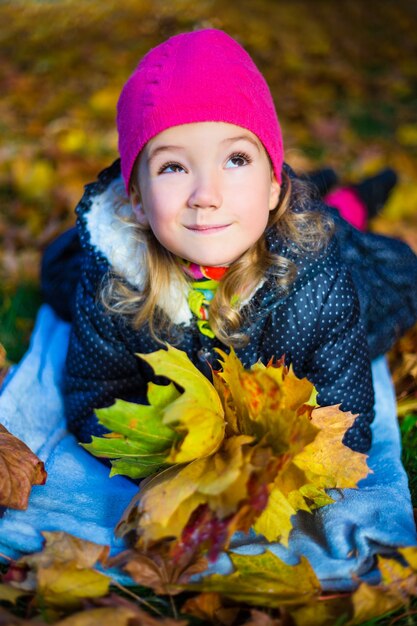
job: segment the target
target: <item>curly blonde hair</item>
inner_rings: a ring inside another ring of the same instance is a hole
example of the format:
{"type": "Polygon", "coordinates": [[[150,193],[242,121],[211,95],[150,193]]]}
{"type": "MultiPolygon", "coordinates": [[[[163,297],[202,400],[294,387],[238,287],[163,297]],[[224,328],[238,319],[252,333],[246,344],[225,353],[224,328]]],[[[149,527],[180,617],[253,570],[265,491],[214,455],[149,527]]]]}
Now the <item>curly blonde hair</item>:
{"type": "MultiPolygon", "coordinates": [[[[215,335],[223,344],[237,348],[246,344],[249,338],[240,331],[243,321],[242,304],[247,302],[263,281],[267,272],[274,277],[277,287],[283,293],[288,292],[297,275],[296,264],[284,256],[272,252],[267,248],[266,233],[274,228],[285,243],[292,244],[291,249],[298,254],[314,255],[326,246],[333,230],[331,218],[318,211],[309,210],[314,192],[308,183],[296,178],[292,180],[284,170],[278,206],[270,214],[265,234],[236,261],[230,267],[218,287],[209,309],[209,324],[215,335]]],[[[104,279],[100,295],[101,300],[107,310],[128,316],[133,327],[137,330],[147,323],[152,337],[159,342],[163,342],[162,335],[168,336],[170,341],[175,342],[174,324],[158,306],[161,293],[166,293],[174,277],[186,289],[190,282],[178,263],[178,259],[160,244],[149,227],[143,226],[132,218],[121,217],[125,211],[116,211],[119,219],[132,229],[138,242],[144,244],[145,253],[144,258],[145,284],[141,291],[133,288],[117,274],[111,273],[104,279]]],[[[126,208],[126,196],[121,188],[119,208],[126,208]]]]}

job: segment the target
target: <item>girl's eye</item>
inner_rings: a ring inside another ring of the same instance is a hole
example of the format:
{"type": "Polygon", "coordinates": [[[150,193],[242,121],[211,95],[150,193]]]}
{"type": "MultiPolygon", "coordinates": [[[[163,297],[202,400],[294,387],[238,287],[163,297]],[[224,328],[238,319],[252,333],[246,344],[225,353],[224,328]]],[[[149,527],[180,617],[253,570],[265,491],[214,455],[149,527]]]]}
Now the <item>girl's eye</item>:
{"type": "Polygon", "coordinates": [[[184,169],[180,164],[179,164],[175,162],[168,162],[163,165],[159,168],[157,173],[159,174],[166,173],[178,173],[185,170],[184,169]]]}
{"type": "Polygon", "coordinates": [[[241,152],[231,155],[228,160],[226,167],[231,168],[237,168],[246,165],[251,162],[251,158],[246,154],[241,152]]]}

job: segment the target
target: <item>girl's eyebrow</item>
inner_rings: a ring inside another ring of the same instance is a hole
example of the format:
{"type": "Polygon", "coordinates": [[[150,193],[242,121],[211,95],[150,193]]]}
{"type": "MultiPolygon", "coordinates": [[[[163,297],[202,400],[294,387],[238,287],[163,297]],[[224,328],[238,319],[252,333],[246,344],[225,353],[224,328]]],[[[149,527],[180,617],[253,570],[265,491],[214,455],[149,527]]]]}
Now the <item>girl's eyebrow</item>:
{"type": "Polygon", "coordinates": [[[239,135],[239,136],[228,138],[227,138],[221,142],[224,143],[232,143],[236,142],[240,140],[245,140],[251,143],[257,148],[258,152],[260,152],[260,149],[257,141],[248,135],[239,135]]]}
{"type": "Polygon", "coordinates": [[[151,151],[147,159],[147,164],[149,165],[152,160],[161,152],[169,150],[179,150],[184,151],[184,147],[173,145],[164,145],[157,147],[152,150],[151,151]]]}

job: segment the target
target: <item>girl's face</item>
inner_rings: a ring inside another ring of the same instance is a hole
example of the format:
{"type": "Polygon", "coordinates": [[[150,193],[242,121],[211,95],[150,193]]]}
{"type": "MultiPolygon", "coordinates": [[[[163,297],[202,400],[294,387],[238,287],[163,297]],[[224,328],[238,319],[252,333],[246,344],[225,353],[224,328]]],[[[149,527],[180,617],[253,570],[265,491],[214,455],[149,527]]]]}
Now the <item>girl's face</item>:
{"type": "Polygon", "coordinates": [[[267,225],[269,214],[277,205],[281,188],[272,173],[266,152],[258,138],[251,132],[238,126],[221,122],[201,122],[172,127],[162,132],[149,141],[141,153],[134,187],[139,189],[131,194],[132,207],[139,221],[150,226],[155,236],[164,247],[179,257],[198,264],[212,266],[227,266],[234,262],[261,237],[267,225]]]}

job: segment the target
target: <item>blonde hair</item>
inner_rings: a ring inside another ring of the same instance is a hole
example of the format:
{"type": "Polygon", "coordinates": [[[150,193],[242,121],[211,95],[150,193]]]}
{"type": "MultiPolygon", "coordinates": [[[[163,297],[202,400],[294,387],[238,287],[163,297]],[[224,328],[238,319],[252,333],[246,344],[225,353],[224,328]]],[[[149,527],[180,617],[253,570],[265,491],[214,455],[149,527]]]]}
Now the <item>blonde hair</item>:
{"type": "MultiPolygon", "coordinates": [[[[215,335],[223,344],[239,348],[248,342],[248,338],[241,330],[244,319],[242,312],[243,307],[264,280],[267,272],[274,277],[277,288],[283,295],[288,292],[297,275],[297,265],[286,257],[272,252],[267,248],[266,233],[275,228],[278,234],[294,253],[314,255],[327,245],[333,226],[331,219],[320,212],[310,210],[313,192],[309,184],[298,179],[291,180],[284,170],[279,202],[276,208],[271,212],[265,233],[256,243],[231,265],[218,287],[209,309],[209,324],[215,335]]],[[[161,293],[167,292],[173,277],[186,289],[190,282],[173,254],[162,246],[149,228],[141,225],[132,218],[121,217],[124,211],[117,210],[118,217],[133,229],[138,242],[144,244],[145,283],[141,291],[134,289],[118,275],[110,272],[104,279],[100,295],[103,306],[112,313],[120,313],[129,317],[133,328],[138,329],[148,323],[152,338],[163,343],[162,334],[167,335],[174,344],[179,335],[174,324],[158,306],[161,293]]],[[[126,208],[126,196],[117,203],[116,209],[126,208]]],[[[246,312],[250,312],[250,302],[246,312]]]]}

